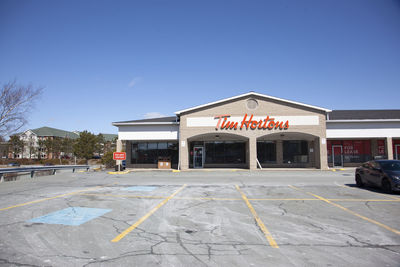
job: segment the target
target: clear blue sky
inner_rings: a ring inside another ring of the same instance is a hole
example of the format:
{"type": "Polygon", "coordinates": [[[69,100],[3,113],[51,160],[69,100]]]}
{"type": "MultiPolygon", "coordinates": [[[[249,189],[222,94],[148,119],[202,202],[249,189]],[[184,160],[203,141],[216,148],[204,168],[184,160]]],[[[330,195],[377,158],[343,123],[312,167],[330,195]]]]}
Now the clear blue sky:
{"type": "Polygon", "coordinates": [[[0,0],[0,83],[15,79],[23,84],[32,83],[38,86],[45,86],[44,94],[30,115],[29,128],[47,126],[69,130],[88,130],[94,132],[116,133],[117,129],[110,122],[137,119],[156,114],[171,116],[174,111],[252,91],[332,109],[400,109],[400,0],[317,0],[311,1],[287,0],[237,1],[199,0],[169,1],[165,0],[127,1],[50,1],[0,0]]]}

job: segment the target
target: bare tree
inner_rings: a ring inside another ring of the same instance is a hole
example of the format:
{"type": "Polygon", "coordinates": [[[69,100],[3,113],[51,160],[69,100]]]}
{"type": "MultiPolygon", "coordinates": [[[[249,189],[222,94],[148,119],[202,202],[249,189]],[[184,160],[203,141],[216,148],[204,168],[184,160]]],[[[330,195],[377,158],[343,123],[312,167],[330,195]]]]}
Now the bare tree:
{"type": "Polygon", "coordinates": [[[41,87],[35,88],[30,84],[26,86],[18,85],[15,80],[3,85],[0,89],[0,136],[6,136],[16,132],[23,126],[26,124],[28,115],[33,107],[34,107],[35,101],[41,94],[43,90],[41,87]]]}

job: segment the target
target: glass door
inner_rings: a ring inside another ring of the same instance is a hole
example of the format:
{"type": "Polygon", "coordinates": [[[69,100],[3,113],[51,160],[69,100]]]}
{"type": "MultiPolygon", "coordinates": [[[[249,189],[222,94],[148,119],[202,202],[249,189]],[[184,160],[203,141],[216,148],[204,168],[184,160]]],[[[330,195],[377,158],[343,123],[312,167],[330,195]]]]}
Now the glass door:
{"type": "Polygon", "coordinates": [[[194,148],[193,163],[193,167],[196,168],[203,168],[204,158],[204,152],[203,154],[204,148],[201,146],[195,146],[194,148]]]}
{"type": "Polygon", "coordinates": [[[397,145],[396,143],[395,148],[395,159],[400,160],[400,145],[397,145]]]}
{"type": "Polygon", "coordinates": [[[332,148],[333,167],[342,167],[343,165],[343,149],[342,145],[333,145],[332,148]]]}

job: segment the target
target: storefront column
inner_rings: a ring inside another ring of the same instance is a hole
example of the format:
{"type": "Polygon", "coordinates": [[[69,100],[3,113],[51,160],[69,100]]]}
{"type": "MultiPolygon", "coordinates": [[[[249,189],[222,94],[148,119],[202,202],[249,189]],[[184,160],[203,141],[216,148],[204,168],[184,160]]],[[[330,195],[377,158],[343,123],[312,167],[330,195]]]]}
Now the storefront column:
{"type": "Polygon", "coordinates": [[[324,137],[319,137],[316,141],[316,151],[315,155],[316,159],[316,167],[322,170],[326,170],[329,169],[328,164],[328,154],[326,138],[324,137]]]}
{"type": "Polygon", "coordinates": [[[179,140],[179,168],[182,170],[188,170],[189,168],[189,144],[186,139],[183,140],[179,140]]]}
{"type": "Polygon", "coordinates": [[[276,161],[277,165],[282,165],[283,163],[283,141],[281,140],[277,140],[276,143],[276,161]]]}
{"type": "Polygon", "coordinates": [[[256,170],[257,168],[257,139],[254,137],[250,137],[249,140],[249,169],[252,170],[256,170]]]}
{"type": "Polygon", "coordinates": [[[389,160],[393,160],[394,159],[393,154],[393,144],[392,137],[387,137],[386,140],[387,152],[387,156],[389,160]]]}
{"type": "MultiPolygon", "coordinates": [[[[116,145],[116,152],[122,152],[122,145],[123,147],[122,143],[122,140],[120,139],[118,139],[116,145]]],[[[117,167],[119,165],[122,165],[122,161],[121,160],[117,160],[116,163],[117,167]]]]}

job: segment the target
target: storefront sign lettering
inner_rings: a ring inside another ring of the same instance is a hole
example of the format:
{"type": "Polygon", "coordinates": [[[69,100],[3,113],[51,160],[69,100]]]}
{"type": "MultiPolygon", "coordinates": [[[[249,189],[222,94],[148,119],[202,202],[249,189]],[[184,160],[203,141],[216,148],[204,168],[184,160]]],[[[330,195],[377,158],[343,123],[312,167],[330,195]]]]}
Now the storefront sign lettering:
{"type": "Polygon", "coordinates": [[[228,118],[232,115],[219,115],[214,117],[214,119],[218,119],[216,129],[239,129],[244,129],[242,128],[255,130],[256,129],[261,129],[265,130],[266,129],[270,130],[274,129],[285,130],[289,128],[289,121],[284,122],[282,121],[277,121],[273,118],[268,116],[267,115],[265,119],[257,121],[258,120],[253,120],[253,115],[249,116],[245,114],[243,119],[241,122],[229,121],[228,118]]]}

